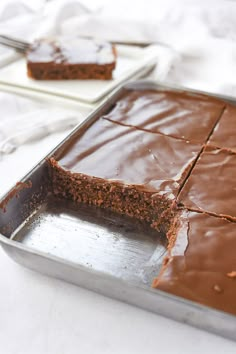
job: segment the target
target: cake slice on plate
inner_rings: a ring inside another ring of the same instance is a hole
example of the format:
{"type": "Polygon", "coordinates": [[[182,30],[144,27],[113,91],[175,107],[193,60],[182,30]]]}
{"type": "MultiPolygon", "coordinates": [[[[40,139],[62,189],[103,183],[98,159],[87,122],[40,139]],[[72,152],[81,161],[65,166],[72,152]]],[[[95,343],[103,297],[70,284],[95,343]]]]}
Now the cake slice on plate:
{"type": "Polygon", "coordinates": [[[76,79],[85,80],[89,79],[104,80],[108,80],[112,79],[112,73],[116,65],[116,51],[114,46],[107,42],[98,41],[90,39],[84,39],[77,37],[60,37],[56,38],[52,38],[37,40],[29,47],[27,54],[27,72],[29,77],[39,80],[66,80],[76,79]]]}

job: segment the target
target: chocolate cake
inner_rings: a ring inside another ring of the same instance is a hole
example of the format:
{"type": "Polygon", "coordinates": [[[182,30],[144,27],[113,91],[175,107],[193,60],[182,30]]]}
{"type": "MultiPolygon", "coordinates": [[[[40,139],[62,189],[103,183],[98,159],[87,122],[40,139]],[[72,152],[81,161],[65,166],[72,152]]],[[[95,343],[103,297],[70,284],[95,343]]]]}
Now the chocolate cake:
{"type": "Polygon", "coordinates": [[[235,224],[236,216],[236,184],[233,176],[236,169],[236,153],[229,148],[211,143],[215,135],[221,136],[221,132],[225,131],[224,122],[229,111],[233,111],[234,107],[223,101],[202,95],[150,90],[126,92],[109,112],[85,129],[77,131],[72,138],[49,162],[54,194],[58,197],[94,205],[144,221],[154,228],[165,232],[168,240],[168,255],[163,264],[161,272],[153,282],[153,287],[236,315],[236,306],[234,305],[236,273],[235,255],[233,251],[236,244],[235,224]]]}
{"type": "Polygon", "coordinates": [[[114,70],[116,63],[116,54],[115,47],[110,44],[111,43],[79,38],[77,37],[72,38],[64,37],[59,37],[57,38],[36,40],[30,47],[27,53],[27,72],[29,77],[39,80],[53,80],[76,79],[91,79],[108,80],[112,79],[112,71],[114,70]]]}

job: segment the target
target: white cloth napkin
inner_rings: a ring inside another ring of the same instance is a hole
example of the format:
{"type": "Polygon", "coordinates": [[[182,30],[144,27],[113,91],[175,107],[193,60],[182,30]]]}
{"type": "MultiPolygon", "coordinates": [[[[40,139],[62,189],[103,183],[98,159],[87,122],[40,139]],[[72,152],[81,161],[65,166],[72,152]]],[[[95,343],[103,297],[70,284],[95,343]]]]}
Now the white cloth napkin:
{"type": "MultiPolygon", "coordinates": [[[[58,28],[61,23],[75,15],[79,16],[85,13],[90,13],[90,11],[78,1],[68,1],[62,0],[52,1],[49,3],[43,0],[33,1],[30,2],[26,0],[17,1],[1,0],[0,7],[0,34],[10,36],[27,41],[32,41],[36,38],[38,38],[59,33],[58,28]]],[[[20,56],[15,51],[0,44],[0,67],[1,67],[17,59],[20,56]]]]}
{"type": "MultiPolygon", "coordinates": [[[[18,95],[0,92],[0,158],[12,152],[23,144],[30,144],[30,142],[41,139],[50,134],[71,129],[83,119],[82,114],[64,109],[55,108],[50,105],[39,103],[34,100],[24,98],[18,95]]],[[[53,8],[47,7],[44,1],[38,1],[38,3],[26,1],[21,1],[15,2],[1,0],[0,9],[0,33],[21,39],[31,41],[36,38],[56,33],[57,23],[60,23],[60,14],[63,13],[63,18],[67,18],[73,11],[74,8],[84,10],[83,6],[77,3],[73,6],[73,2],[65,4],[61,3],[56,4],[53,8]],[[63,6],[67,7],[63,11],[63,6]]],[[[21,55],[12,50],[0,45],[0,67],[10,63],[18,58],[21,55]]]]}
{"type": "MultiPolygon", "coordinates": [[[[13,4],[8,1],[0,9],[0,32],[14,35],[29,40],[47,35],[58,34],[67,34],[97,37],[114,41],[143,42],[160,42],[164,44],[160,51],[158,59],[158,67],[155,78],[213,92],[233,94],[236,84],[235,67],[236,47],[236,26],[235,22],[236,14],[236,1],[224,0],[179,0],[177,4],[176,0],[140,0],[135,2],[128,0],[111,1],[99,0],[53,0],[48,2],[37,0],[37,6],[31,7],[34,2],[18,1],[13,4]]],[[[0,54],[0,65],[8,60],[0,54]]]]}
{"type": "Polygon", "coordinates": [[[109,40],[151,42],[161,42],[171,49],[160,53],[158,60],[158,69],[155,78],[190,87],[223,94],[236,95],[236,77],[235,73],[236,67],[235,63],[236,55],[236,1],[224,0],[178,0],[149,0],[135,1],[119,0],[119,2],[109,2],[102,8],[94,12],[77,15],[76,13],[71,17],[63,20],[57,27],[62,34],[74,34],[102,37],[109,40]]]}
{"type": "MultiPolygon", "coordinates": [[[[90,36],[115,41],[133,42],[160,43],[157,61],[157,69],[151,76],[158,80],[207,91],[232,95],[236,95],[236,22],[236,1],[224,0],[178,0],[140,0],[135,2],[126,0],[113,1],[103,0],[52,0],[48,2],[39,0],[35,2],[21,1],[10,2],[1,0],[0,11],[0,33],[11,35],[30,41],[36,38],[54,34],[90,36]]],[[[28,141],[41,138],[45,135],[77,123],[75,119],[65,112],[61,115],[58,111],[49,115],[43,107],[39,109],[34,107],[31,113],[14,113],[14,117],[5,121],[1,117],[0,124],[0,154],[12,152],[18,145],[28,141]],[[21,122],[20,126],[17,122],[21,122]]],[[[13,51],[0,47],[0,66],[14,60],[16,55],[13,51]]]]}
{"type": "Polygon", "coordinates": [[[55,108],[50,106],[46,108],[44,104],[29,99],[7,93],[1,92],[0,97],[1,116],[0,123],[0,158],[7,154],[12,153],[18,146],[38,140],[50,134],[63,131],[73,128],[81,119],[81,114],[73,112],[68,112],[67,110],[55,108]]]}
{"type": "MultiPolygon", "coordinates": [[[[17,2],[7,1],[1,0],[0,9],[0,35],[7,35],[26,40],[30,40],[33,34],[36,30],[39,23],[39,19],[41,18],[40,13],[39,8],[37,9],[39,12],[35,12],[37,11],[28,6],[26,2],[17,2]]],[[[16,53],[15,50],[10,49],[4,46],[0,45],[0,67],[1,67],[19,58],[20,54],[16,53]]]]}

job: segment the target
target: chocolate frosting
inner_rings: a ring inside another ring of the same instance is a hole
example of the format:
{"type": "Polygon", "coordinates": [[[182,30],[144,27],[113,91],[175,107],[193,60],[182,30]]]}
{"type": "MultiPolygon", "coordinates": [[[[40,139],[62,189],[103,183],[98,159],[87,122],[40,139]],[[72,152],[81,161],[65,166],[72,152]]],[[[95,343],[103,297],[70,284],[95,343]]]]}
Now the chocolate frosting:
{"type": "Polygon", "coordinates": [[[223,147],[231,149],[235,151],[236,151],[236,107],[231,105],[228,105],[214,131],[209,141],[209,143],[218,147],[223,147]]]}
{"type": "Polygon", "coordinates": [[[80,173],[106,179],[119,181],[125,184],[134,184],[143,189],[161,193],[171,192],[176,195],[200,149],[201,145],[197,143],[192,143],[159,134],[155,134],[143,131],[113,123],[104,119],[101,119],[96,122],[80,137],[76,136],[74,140],[67,149],[60,156],[56,158],[61,166],[73,172],[80,173]]]}
{"type": "Polygon", "coordinates": [[[39,40],[34,42],[30,48],[27,54],[27,58],[28,62],[35,63],[50,63],[61,64],[63,63],[68,64],[106,64],[115,62],[115,57],[112,45],[107,42],[103,42],[75,37],[74,38],[68,37],[60,37],[52,39],[45,39],[39,40]]]}
{"type": "Polygon", "coordinates": [[[189,212],[185,212],[179,221],[180,226],[176,234],[177,240],[174,246],[169,252],[169,259],[157,281],[154,285],[160,289],[185,298],[225,311],[236,314],[236,259],[235,255],[236,243],[236,224],[223,219],[199,213],[189,212]]]}
{"type": "Polygon", "coordinates": [[[235,179],[236,171],[236,153],[234,153],[225,149],[219,149],[209,146],[206,148],[197,162],[181,193],[180,192],[179,200],[184,206],[192,210],[208,212],[214,214],[227,217],[236,221],[236,183],[235,179]]]}
{"type": "Polygon", "coordinates": [[[224,103],[208,96],[193,94],[162,91],[132,91],[117,102],[115,108],[104,118],[126,125],[133,126],[156,133],[157,132],[183,139],[204,143],[207,139],[222,112],[225,105],[224,103]]]}

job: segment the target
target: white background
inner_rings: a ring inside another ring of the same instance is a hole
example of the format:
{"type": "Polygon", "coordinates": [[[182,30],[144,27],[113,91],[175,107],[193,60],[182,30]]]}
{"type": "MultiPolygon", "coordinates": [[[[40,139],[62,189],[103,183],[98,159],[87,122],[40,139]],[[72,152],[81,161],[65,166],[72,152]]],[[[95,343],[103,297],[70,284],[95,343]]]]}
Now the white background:
{"type": "MultiPolygon", "coordinates": [[[[0,354],[38,354],[119,353],[173,353],[177,354],[204,353],[236,353],[236,343],[170,320],[104,297],[58,280],[52,279],[23,268],[15,263],[0,249],[0,354]]],[[[28,144],[21,147],[13,153],[0,158],[0,193],[1,195],[54,146],[58,143],[67,132],[66,131],[43,139],[39,142],[28,144]]],[[[93,6],[95,1],[89,1],[93,6]]]]}

